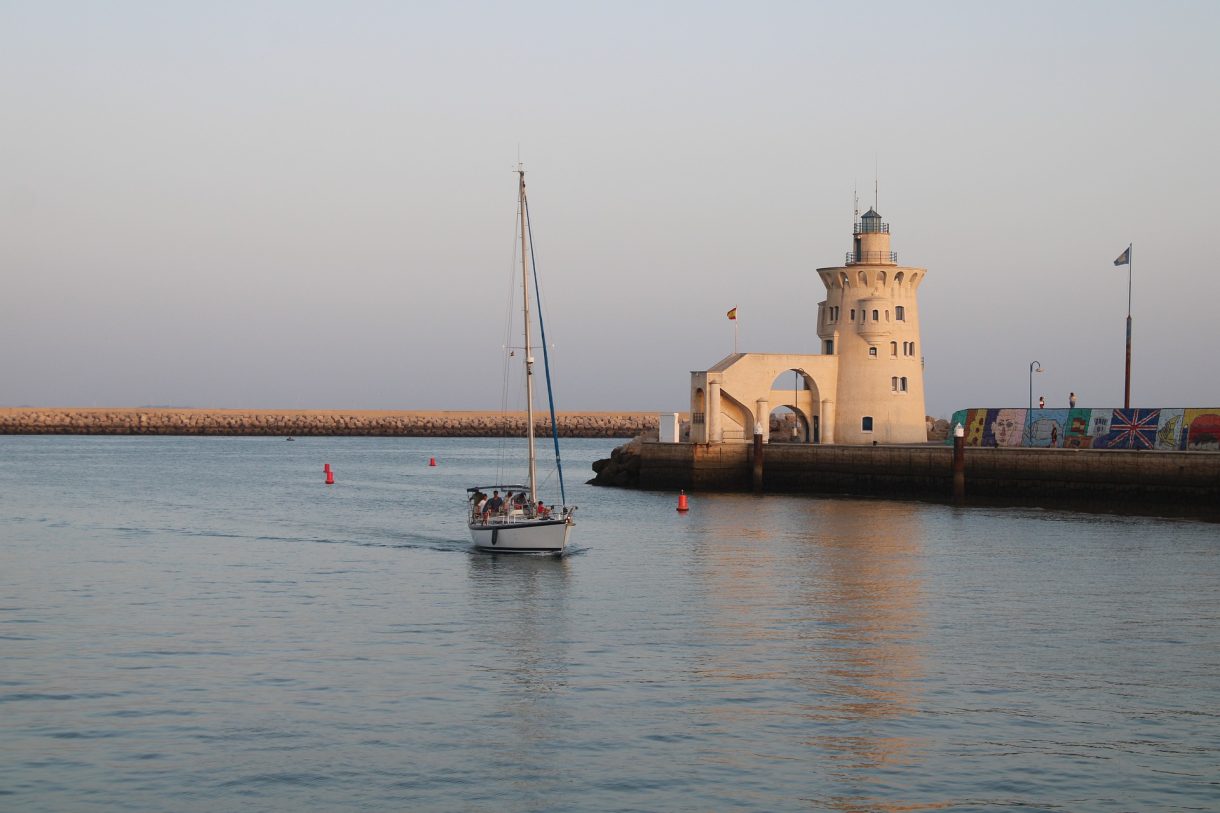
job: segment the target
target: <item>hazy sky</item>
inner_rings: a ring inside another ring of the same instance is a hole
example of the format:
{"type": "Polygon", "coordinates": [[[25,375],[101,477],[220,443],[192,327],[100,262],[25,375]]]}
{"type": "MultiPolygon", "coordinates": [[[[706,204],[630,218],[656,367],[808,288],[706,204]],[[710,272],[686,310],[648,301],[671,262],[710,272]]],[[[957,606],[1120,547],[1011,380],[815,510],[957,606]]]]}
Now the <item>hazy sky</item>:
{"type": "Polygon", "coordinates": [[[738,306],[742,351],[818,352],[814,320],[824,289],[813,269],[839,263],[850,247],[853,189],[870,206],[876,165],[883,213],[901,263],[930,269],[920,293],[928,413],[944,417],[959,407],[1024,405],[1032,359],[1043,363],[1034,390],[1059,407],[1075,389],[1083,406],[1121,405],[1127,273],[1111,261],[1134,242],[1134,404],[1153,406],[1220,405],[1220,269],[1214,235],[1220,228],[1220,3],[792,3],[0,2],[0,405],[163,405],[283,408],[485,409],[498,407],[519,156],[525,162],[561,410],[686,410],[690,370],[708,368],[732,349],[728,308],[738,306]]]}

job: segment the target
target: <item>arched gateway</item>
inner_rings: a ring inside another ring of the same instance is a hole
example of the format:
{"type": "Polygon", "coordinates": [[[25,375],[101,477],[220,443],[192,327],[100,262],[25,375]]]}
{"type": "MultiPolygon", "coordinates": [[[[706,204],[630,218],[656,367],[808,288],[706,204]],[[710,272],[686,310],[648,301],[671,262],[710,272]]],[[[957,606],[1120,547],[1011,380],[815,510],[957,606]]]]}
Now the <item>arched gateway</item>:
{"type": "MultiPolygon", "coordinates": [[[[834,356],[747,353],[731,355],[707,371],[691,372],[691,441],[697,443],[715,443],[751,440],[756,426],[761,425],[764,439],[769,439],[769,418],[772,408],[785,405],[797,413],[807,426],[828,427],[827,410],[833,414],[833,404],[823,401],[821,381],[834,382],[839,361],[834,356]],[[786,373],[794,374],[799,382],[797,387],[776,387],[777,379],[786,373]]],[[[834,442],[822,430],[821,442],[834,442]]]]}

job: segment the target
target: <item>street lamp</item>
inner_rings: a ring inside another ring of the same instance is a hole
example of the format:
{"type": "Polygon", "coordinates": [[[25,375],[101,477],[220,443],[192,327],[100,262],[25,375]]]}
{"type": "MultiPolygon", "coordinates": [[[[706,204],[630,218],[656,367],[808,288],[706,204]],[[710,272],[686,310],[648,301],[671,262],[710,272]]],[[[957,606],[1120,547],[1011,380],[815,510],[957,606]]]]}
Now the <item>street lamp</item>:
{"type": "Polygon", "coordinates": [[[1029,386],[1029,409],[1032,409],[1032,377],[1035,372],[1042,374],[1043,370],[1040,365],[1040,362],[1035,360],[1030,363],[1029,386]]]}

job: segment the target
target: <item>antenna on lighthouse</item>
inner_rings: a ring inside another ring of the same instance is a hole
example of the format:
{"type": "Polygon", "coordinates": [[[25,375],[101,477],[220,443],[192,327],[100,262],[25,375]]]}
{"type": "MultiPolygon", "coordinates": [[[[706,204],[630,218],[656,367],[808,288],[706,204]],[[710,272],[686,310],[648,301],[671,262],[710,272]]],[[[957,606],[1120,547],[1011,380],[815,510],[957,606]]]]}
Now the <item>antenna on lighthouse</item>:
{"type": "Polygon", "coordinates": [[[875,179],[874,202],[874,211],[879,211],[879,181],[878,158],[876,153],[875,155],[875,179]]]}
{"type": "Polygon", "coordinates": [[[859,219],[858,183],[854,182],[853,187],[853,222],[859,219]]]}

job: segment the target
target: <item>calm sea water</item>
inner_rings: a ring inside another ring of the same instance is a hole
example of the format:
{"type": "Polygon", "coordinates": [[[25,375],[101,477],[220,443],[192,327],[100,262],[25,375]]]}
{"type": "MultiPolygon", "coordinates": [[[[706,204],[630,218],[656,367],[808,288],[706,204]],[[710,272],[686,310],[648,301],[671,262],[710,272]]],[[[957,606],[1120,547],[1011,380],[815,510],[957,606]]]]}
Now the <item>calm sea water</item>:
{"type": "MultiPolygon", "coordinates": [[[[694,494],[688,516],[675,512],[676,495],[572,487],[580,508],[574,556],[509,558],[470,553],[461,514],[465,485],[496,477],[496,442],[487,440],[0,437],[0,811],[185,811],[376,810],[617,811],[1220,810],[1220,526],[1195,522],[1009,509],[961,509],[910,502],[694,494]],[[336,470],[336,486],[322,485],[324,462],[336,470]]],[[[613,441],[570,441],[566,464],[579,484],[613,441]]]]}

